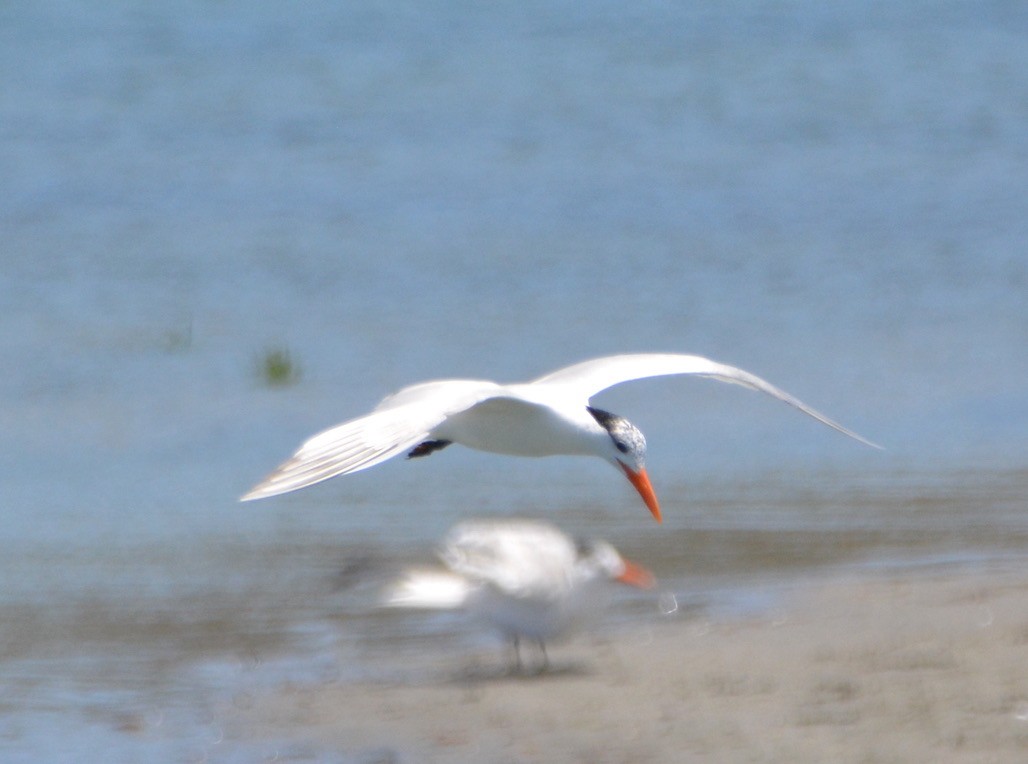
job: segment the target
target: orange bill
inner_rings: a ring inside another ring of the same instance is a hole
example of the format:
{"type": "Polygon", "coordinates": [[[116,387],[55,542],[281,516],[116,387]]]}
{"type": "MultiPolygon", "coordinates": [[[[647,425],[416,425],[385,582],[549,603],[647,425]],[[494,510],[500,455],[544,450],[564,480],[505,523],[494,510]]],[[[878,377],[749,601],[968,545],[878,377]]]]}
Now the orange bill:
{"type": "Polygon", "coordinates": [[[655,586],[656,580],[652,573],[644,567],[629,560],[623,560],[625,567],[624,571],[620,575],[616,577],[617,581],[634,587],[647,589],[655,586]]]}
{"type": "Polygon", "coordinates": [[[619,460],[619,464],[629,480],[636,489],[658,523],[662,522],[662,517],[658,501],[652,487],[645,469],[643,468],[636,472],[619,460]]]}

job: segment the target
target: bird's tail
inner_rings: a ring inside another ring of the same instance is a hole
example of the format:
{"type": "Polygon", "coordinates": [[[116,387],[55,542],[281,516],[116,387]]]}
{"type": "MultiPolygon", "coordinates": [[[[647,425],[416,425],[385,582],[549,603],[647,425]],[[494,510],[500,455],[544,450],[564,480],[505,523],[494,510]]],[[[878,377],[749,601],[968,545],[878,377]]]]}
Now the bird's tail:
{"type": "Polygon", "coordinates": [[[387,589],[380,603],[386,607],[416,608],[425,609],[455,609],[463,606],[472,590],[471,586],[466,579],[448,572],[427,570],[411,570],[387,589]]]}

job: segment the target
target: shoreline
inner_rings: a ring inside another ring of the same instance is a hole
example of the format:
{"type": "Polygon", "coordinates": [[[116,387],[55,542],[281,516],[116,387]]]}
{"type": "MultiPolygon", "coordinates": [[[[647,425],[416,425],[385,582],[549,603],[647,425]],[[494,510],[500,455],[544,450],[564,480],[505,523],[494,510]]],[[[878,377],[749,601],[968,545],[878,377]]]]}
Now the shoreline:
{"type": "Polygon", "coordinates": [[[501,762],[840,761],[1015,761],[1028,754],[1028,570],[1012,562],[985,568],[951,569],[839,577],[796,587],[767,614],[743,617],[672,619],[594,636],[583,635],[551,651],[553,671],[537,676],[510,676],[503,671],[503,652],[495,651],[434,667],[425,680],[286,685],[253,698],[246,708],[226,708],[225,721],[232,737],[327,753],[353,761],[501,762]]]}

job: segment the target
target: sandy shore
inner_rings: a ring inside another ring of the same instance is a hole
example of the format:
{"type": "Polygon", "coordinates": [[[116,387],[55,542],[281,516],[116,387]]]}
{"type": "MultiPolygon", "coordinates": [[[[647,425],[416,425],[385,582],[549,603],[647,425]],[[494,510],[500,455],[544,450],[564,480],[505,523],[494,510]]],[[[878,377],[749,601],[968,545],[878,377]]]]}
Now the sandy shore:
{"type": "Polygon", "coordinates": [[[1028,762],[1028,571],[1009,569],[991,571],[955,571],[861,580],[834,580],[796,590],[775,612],[752,620],[716,622],[679,618],[598,638],[581,637],[552,651],[554,671],[536,677],[510,676],[483,667],[485,658],[471,655],[432,678],[412,683],[337,683],[283,688],[225,712],[234,734],[251,739],[284,740],[334,753],[345,762],[622,762],[741,761],[822,762],[1028,762]]]}

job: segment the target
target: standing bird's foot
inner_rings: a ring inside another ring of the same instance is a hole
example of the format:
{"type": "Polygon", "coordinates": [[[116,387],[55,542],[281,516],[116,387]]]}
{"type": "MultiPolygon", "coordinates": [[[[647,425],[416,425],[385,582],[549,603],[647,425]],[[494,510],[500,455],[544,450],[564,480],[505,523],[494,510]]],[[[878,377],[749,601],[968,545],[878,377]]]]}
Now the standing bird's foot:
{"type": "Polygon", "coordinates": [[[510,672],[513,675],[527,676],[530,675],[537,675],[545,673],[549,670],[550,666],[548,655],[543,639],[536,640],[541,654],[541,660],[532,670],[528,670],[526,663],[522,659],[520,649],[520,638],[517,636],[512,637],[513,656],[513,660],[510,672]]]}

